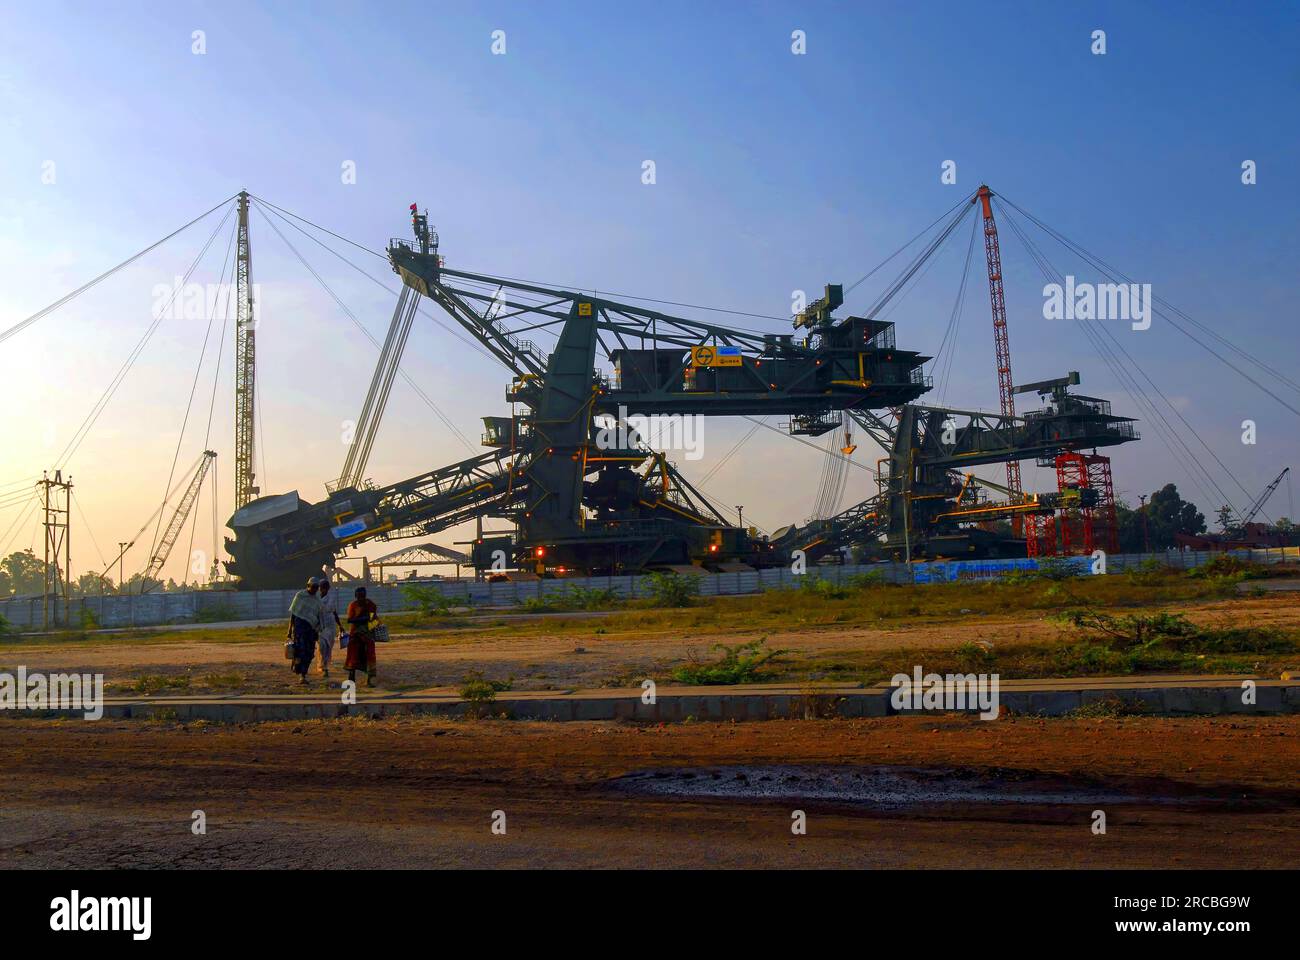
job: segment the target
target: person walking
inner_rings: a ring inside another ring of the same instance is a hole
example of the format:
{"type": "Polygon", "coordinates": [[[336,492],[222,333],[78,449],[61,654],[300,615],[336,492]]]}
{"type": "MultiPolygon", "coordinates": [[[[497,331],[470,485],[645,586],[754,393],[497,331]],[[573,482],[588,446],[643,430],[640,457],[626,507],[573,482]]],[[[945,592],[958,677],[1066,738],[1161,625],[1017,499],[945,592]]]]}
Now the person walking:
{"type": "Polygon", "coordinates": [[[318,644],[320,655],[320,668],[323,678],[328,679],[334,646],[338,635],[342,627],[338,612],[338,594],[331,589],[331,584],[328,578],[322,577],[319,582],[319,600],[321,608],[320,622],[318,632],[318,644]]]}
{"type": "Polygon", "coordinates": [[[371,623],[377,614],[377,606],[368,599],[365,587],[357,587],[354,593],[355,598],[348,606],[346,618],[350,629],[346,663],[349,680],[355,682],[357,669],[364,669],[367,674],[367,685],[373,687],[376,675],[376,645],[371,629],[371,623]]]}
{"type": "Polygon", "coordinates": [[[320,601],[318,595],[319,579],[311,576],[305,589],[299,590],[292,599],[289,609],[290,615],[287,638],[294,644],[292,670],[300,676],[300,684],[308,684],[307,674],[315,652],[321,615],[320,601]]]}

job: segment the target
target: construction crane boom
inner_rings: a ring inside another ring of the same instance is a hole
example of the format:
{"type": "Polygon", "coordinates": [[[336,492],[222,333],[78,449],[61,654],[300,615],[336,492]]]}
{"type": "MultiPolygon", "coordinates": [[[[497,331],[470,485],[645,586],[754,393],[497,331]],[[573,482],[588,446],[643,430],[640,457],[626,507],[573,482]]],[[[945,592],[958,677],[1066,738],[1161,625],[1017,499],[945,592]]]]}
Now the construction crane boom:
{"type": "Polygon", "coordinates": [[[336,488],[355,487],[362,483],[371,451],[418,307],[421,295],[411,288],[403,285],[378,362],[349,446],[336,488]]]}
{"type": "Polygon", "coordinates": [[[245,191],[238,195],[238,223],[236,279],[237,313],[235,335],[235,461],[234,500],[236,509],[248,504],[260,491],[254,483],[255,369],[255,333],[253,295],[251,281],[251,254],[249,238],[249,194],[245,191]]]}
{"type": "Polygon", "coordinates": [[[193,476],[181,497],[153,556],[143,575],[142,592],[147,589],[149,581],[155,577],[166,563],[184,525],[188,518],[210,466],[216,456],[215,452],[208,450],[204,454],[193,476]]]}
{"type": "Polygon", "coordinates": [[[1244,516],[1242,524],[1243,527],[1252,522],[1268,500],[1276,490],[1289,471],[1289,466],[1282,470],[1266,488],[1244,516]]]}
{"type": "MultiPolygon", "coordinates": [[[[1012,375],[998,233],[991,205],[992,191],[985,185],[981,185],[975,197],[981,204],[983,221],[987,267],[994,332],[995,352],[1001,414],[1005,417],[1015,416],[1014,391],[1012,375]]],[[[1013,459],[1006,462],[1007,485],[1012,492],[1012,500],[1018,500],[1022,493],[1019,462],[1013,459]]]]}

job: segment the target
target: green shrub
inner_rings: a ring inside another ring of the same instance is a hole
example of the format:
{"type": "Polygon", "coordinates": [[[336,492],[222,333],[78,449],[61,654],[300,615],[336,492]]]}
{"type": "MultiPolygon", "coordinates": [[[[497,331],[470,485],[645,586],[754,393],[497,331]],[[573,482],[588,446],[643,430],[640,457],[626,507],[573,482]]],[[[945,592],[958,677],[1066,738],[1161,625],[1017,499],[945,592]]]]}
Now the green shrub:
{"type": "Polygon", "coordinates": [[[613,589],[567,585],[563,590],[551,592],[541,596],[525,598],[519,606],[530,612],[560,612],[564,611],[609,609],[621,605],[623,601],[620,595],[613,589]]]}
{"type": "Polygon", "coordinates": [[[469,704],[471,713],[480,717],[488,705],[495,701],[497,693],[510,690],[512,686],[512,680],[490,680],[480,671],[471,671],[464,677],[460,691],[460,697],[469,704]]]}
{"type": "Polygon", "coordinates": [[[959,667],[962,672],[980,672],[981,668],[986,668],[994,662],[995,657],[991,646],[971,641],[964,641],[957,646],[954,652],[958,662],[959,667]]]}
{"type": "Polygon", "coordinates": [[[146,674],[137,678],[129,687],[132,692],[145,695],[149,695],[169,690],[184,690],[189,689],[191,682],[191,676],[187,674],[174,675],[152,674],[146,674]]]}
{"type": "Polygon", "coordinates": [[[1194,579],[1212,580],[1221,578],[1234,583],[1246,580],[1260,579],[1268,576],[1268,569],[1262,565],[1227,554],[1219,554],[1200,566],[1188,571],[1188,576],[1194,579]]]}
{"type": "Polygon", "coordinates": [[[1279,629],[1264,627],[1235,627],[1230,628],[1202,630],[1171,645],[1182,651],[1205,654],[1260,653],[1286,653],[1297,649],[1297,642],[1279,629]]]}
{"type": "Polygon", "coordinates": [[[1102,635],[1112,647],[1121,650],[1128,650],[1160,642],[1182,640],[1197,635],[1197,628],[1180,614],[1161,613],[1153,615],[1133,615],[1118,617],[1088,609],[1072,609],[1061,612],[1060,619],[1073,625],[1102,635]]]}
{"type": "Polygon", "coordinates": [[[863,590],[879,586],[886,586],[890,583],[881,572],[869,572],[853,574],[846,577],[842,581],[844,585],[855,590],[863,590]]]}
{"type": "Polygon", "coordinates": [[[855,594],[873,587],[886,585],[887,582],[882,574],[877,572],[869,572],[848,575],[841,577],[838,582],[825,577],[804,576],[800,578],[799,588],[818,597],[826,599],[845,599],[855,594]]]}
{"type": "Polygon", "coordinates": [[[692,605],[699,593],[698,577],[684,575],[673,572],[656,572],[649,575],[650,596],[655,606],[674,607],[686,607],[692,605]]]}
{"type": "Polygon", "coordinates": [[[1061,557],[1046,557],[1038,560],[1037,567],[1035,574],[1038,578],[1056,581],[1070,579],[1080,576],[1080,571],[1078,565],[1070,559],[1061,557]]]}
{"type": "Polygon", "coordinates": [[[800,590],[823,599],[845,599],[854,592],[852,588],[846,585],[838,584],[829,579],[818,577],[809,577],[805,576],[800,583],[800,590]]]}
{"type": "Polygon", "coordinates": [[[1123,574],[1132,583],[1139,586],[1153,586],[1170,579],[1174,573],[1172,569],[1157,559],[1150,558],[1142,561],[1137,567],[1126,569],[1123,574]]]}
{"type": "Polygon", "coordinates": [[[401,585],[400,590],[405,599],[415,606],[422,615],[431,616],[443,616],[449,614],[451,605],[449,600],[437,586],[430,584],[411,583],[401,585]]]}
{"type": "Polygon", "coordinates": [[[989,583],[1000,586],[1021,586],[1032,583],[1039,579],[1036,571],[1013,570],[994,579],[989,583]]]}
{"type": "Polygon", "coordinates": [[[674,670],[671,677],[678,682],[695,685],[731,685],[757,682],[764,677],[762,667],[790,651],[766,649],[766,637],[749,642],[735,645],[715,644],[711,649],[723,651],[723,656],[714,662],[704,663],[695,660],[674,670]]]}
{"type": "Polygon", "coordinates": [[[1097,674],[1125,674],[1132,673],[1134,669],[1132,658],[1103,644],[1087,642],[1059,648],[1051,653],[1051,669],[1055,674],[1070,676],[1097,674]]]}
{"type": "Polygon", "coordinates": [[[1065,648],[1062,668],[1084,672],[1103,665],[1120,671],[1207,668],[1217,665],[1224,670],[1231,666],[1228,660],[1206,660],[1233,654],[1280,654],[1300,650],[1300,644],[1293,635],[1275,628],[1261,627],[1199,628],[1181,615],[1166,613],[1117,617],[1095,611],[1067,610],[1059,618],[1101,638],[1100,644],[1090,641],[1086,647],[1065,648]]]}

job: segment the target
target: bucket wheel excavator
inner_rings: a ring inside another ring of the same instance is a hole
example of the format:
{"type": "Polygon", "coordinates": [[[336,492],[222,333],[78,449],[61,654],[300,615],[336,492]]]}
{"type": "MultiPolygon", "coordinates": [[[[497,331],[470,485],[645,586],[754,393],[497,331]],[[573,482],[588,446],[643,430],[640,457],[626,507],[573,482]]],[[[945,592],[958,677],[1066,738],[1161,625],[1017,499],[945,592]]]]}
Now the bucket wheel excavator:
{"type": "Polygon", "coordinates": [[[386,487],[363,481],[364,455],[356,456],[323,501],[311,504],[295,492],[256,499],[231,516],[227,568],[244,589],[294,586],[332,561],[341,550],[369,540],[432,534],[472,519],[497,518],[513,523],[513,533],[474,545],[476,566],[504,553],[511,568],[546,572],[620,573],[685,564],[708,566],[730,561],[764,565],[781,561],[774,545],[731,523],[661,455],[648,447],[637,428],[638,418],[787,415],[792,433],[818,435],[836,427],[840,411],[902,406],[928,390],[921,353],[896,348],[893,323],[859,317],[833,318],[843,298],[837,285],[793,318],[796,334],[760,334],[683,318],[606,297],[447,268],[425,215],[412,208],[413,241],[393,240],[387,254],[404,287],[358,430],[374,430],[417,298],[428,298],[448,314],[509,371],[511,416],[484,417],[486,453],[386,487]],[[555,337],[548,353],[530,338],[542,331],[555,337]]]}
{"type": "Polygon", "coordinates": [[[427,218],[411,205],[414,240],[391,240],[387,257],[404,285],[344,471],[319,504],[305,501],[295,492],[256,499],[231,516],[228,570],[244,589],[297,586],[349,547],[371,540],[433,534],[468,521],[506,520],[512,532],[478,539],[471,554],[478,570],[506,568],[539,573],[624,574],[688,564],[712,569],[729,562],[765,566],[789,563],[795,549],[814,559],[853,545],[898,557],[1024,555],[1024,542],[988,530],[997,517],[1054,510],[1069,493],[1018,496],[1004,506],[984,501],[970,468],[1135,439],[1130,420],[1111,415],[1105,401],[1070,395],[1060,383],[1048,387],[1054,402],[1021,417],[915,405],[931,385],[921,368],[928,357],[896,346],[894,324],[873,318],[833,316],[844,300],[838,284],[793,317],[793,334],[755,333],[671,315],[598,295],[448,268],[427,218]],[[783,529],[769,540],[731,523],[639,431],[646,418],[673,418],[672,424],[699,425],[698,417],[785,415],[791,434],[822,435],[850,417],[886,451],[877,495],[833,517],[783,529]],[[386,487],[364,481],[365,462],[419,299],[434,302],[510,372],[510,415],[484,417],[487,452],[386,487]],[[555,339],[548,352],[534,342],[539,333],[555,339]]]}

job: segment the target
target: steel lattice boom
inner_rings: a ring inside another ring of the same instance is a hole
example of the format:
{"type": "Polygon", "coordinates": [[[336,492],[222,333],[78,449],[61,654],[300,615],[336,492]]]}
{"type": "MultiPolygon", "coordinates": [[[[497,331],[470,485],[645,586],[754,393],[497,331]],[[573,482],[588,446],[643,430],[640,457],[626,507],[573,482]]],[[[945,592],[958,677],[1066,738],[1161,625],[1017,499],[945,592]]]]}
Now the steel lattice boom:
{"type": "Polygon", "coordinates": [[[235,332],[235,466],[234,501],[236,510],[248,503],[260,492],[254,482],[255,372],[255,340],[253,295],[251,283],[251,255],[248,224],[249,194],[241,191],[238,198],[238,220],[236,282],[237,312],[235,332]]]}
{"type": "Polygon", "coordinates": [[[217,454],[209,449],[203,455],[190,482],[183,493],[143,576],[142,590],[147,589],[150,580],[158,574],[166,563],[181,531],[192,509],[211,464],[217,454]]]}
{"type": "MultiPolygon", "coordinates": [[[[993,194],[986,185],[981,185],[975,197],[981,203],[987,267],[994,333],[995,355],[999,392],[1000,412],[1005,417],[1015,416],[1014,390],[1012,376],[999,240],[991,203],[993,194]]],[[[1009,459],[1006,463],[1007,486],[1017,498],[1022,492],[1019,461],[1009,459]]]]}

